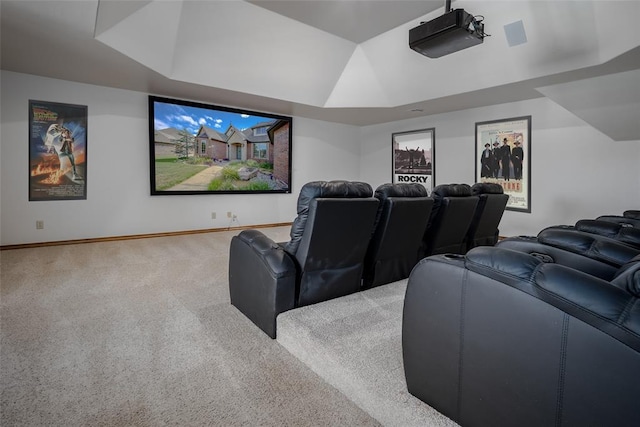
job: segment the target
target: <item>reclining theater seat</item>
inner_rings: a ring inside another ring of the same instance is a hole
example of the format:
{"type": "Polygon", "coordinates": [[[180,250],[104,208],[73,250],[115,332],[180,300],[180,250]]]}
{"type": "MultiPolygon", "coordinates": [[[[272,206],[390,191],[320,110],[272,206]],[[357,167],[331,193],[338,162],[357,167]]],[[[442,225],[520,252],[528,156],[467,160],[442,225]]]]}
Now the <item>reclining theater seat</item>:
{"type": "Polygon", "coordinates": [[[403,359],[408,392],[463,426],[639,426],[640,422],[637,400],[640,388],[640,260],[619,273],[609,282],[558,264],[547,263],[528,254],[497,247],[481,247],[470,250],[465,256],[445,255],[433,256],[419,261],[409,277],[404,305],[402,331],[403,359]]]}
{"type": "Polygon", "coordinates": [[[426,188],[422,184],[412,183],[404,183],[394,184],[386,183],[376,189],[375,196],[379,201],[378,209],[374,231],[365,259],[363,275],[363,288],[369,288],[407,278],[418,260],[418,252],[434,202],[428,195],[426,188]]]}
{"type": "Polygon", "coordinates": [[[497,243],[496,247],[510,249],[531,254],[543,259],[567,266],[606,280],[610,280],[621,266],[640,254],[640,250],[604,236],[578,231],[574,229],[550,227],[541,231],[536,237],[528,236],[522,236],[506,238],[497,243]]]}
{"type": "Polygon", "coordinates": [[[620,224],[631,227],[640,228],[640,219],[634,218],[632,214],[626,213],[631,216],[606,215],[603,215],[596,218],[596,220],[612,222],[620,224]]]}
{"type": "Polygon", "coordinates": [[[640,210],[627,210],[623,212],[623,216],[627,218],[636,219],[640,220],[640,210]]]}
{"type": "Polygon", "coordinates": [[[467,249],[479,246],[492,246],[497,243],[499,234],[498,227],[505,210],[509,197],[505,194],[501,185],[493,183],[476,183],[471,188],[472,195],[479,196],[479,201],[466,237],[467,243],[467,249]]]}
{"type": "Polygon", "coordinates": [[[620,242],[631,246],[637,249],[640,249],[640,228],[630,227],[623,224],[605,221],[583,219],[576,222],[575,227],[576,230],[594,234],[602,235],[611,238],[620,242]]]}
{"type": "Polygon", "coordinates": [[[464,254],[467,248],[465,239],[479,200],[478,196],[472,196],[470,186],[466,184],[447,184],[436,186],[430,195],[434,200],[434,204],[424,236],[420,253],[420,258],[435,254],[447,253],[464,254]]]}
{"type": "Polygon", "coordinates": [[[304,184],[299,195],[297,210],[298,215],[294,221],[290,232],[291,240],[285,244],[277,244],[257,230],[245,230],[231,240],[229,267],[229,284],[231,303],[273,339],[276,335],[276,318],[279,313],[297,307],[316,303],[349,294],[360,290],[364,258],[372,232],[378,203],[369,184],[360,182],[336,181],[318,181],[304,184]]]}

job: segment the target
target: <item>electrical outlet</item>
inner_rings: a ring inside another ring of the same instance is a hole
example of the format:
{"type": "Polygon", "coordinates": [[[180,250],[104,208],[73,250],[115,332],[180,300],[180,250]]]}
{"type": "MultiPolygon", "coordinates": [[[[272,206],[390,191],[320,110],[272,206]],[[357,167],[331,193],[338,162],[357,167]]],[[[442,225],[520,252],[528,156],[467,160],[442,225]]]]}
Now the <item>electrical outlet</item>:
{"type": "Polygon", "coordinates": [[[216,219],[216,212],[211,212],[211,219],[216,219]]]}
{"type": "Polygon", "coordinates": [[[227,213],[227,218],[232,218],[232,213],[233,212],[229,211],[227,213]]]}
{"type": "Polygon", "coordinates": [[[36,229],[41,230],[39,229],[44,229],[44,221],[42,220],[37,220],[36,223],[36,229]]]}

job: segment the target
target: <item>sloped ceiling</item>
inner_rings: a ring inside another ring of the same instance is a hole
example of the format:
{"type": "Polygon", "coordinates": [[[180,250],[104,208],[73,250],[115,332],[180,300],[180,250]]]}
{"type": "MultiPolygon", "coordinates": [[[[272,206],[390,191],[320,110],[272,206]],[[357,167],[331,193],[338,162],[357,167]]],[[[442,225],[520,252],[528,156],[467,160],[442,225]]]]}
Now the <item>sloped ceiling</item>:
{"type": "Polygon", "coordinates": [[[541,93],[605,134],[615,141],[628,141],[640,139],[640,70],[634,70],[625,72],[580,80],[568,83],[537,88],[541,93]]]}
{"type": "MultiPolygon", "coordinates": [[[[640,1],[452,1],[452,6],[484,17],[485,31],[491,35],[480,45],[437,59],[426,58],[408,48],[408,30],[443,13],[444,1],[248,1],[236,0],[214,1],[50,1],[2,1],[2,69],[143,91],[164,95],[359,125],[365,125],[418,116],[546,96],[588,121],[612,138],[640,139],[636,125],[604,126],[607,116],[638,105],[639,95],[622,87],[638,81],[638,74],[624,72],[640,69],[640,36],[635,22],[640,14],[640,1]],[[569,100],[581,80],[602,78],[609,90],[607,97],[594,93],[589,101],[597,110],[597,102],[606,102],[604,117],[584,111],[586,92],[579,90],[582,101],[569,100]],[[522,20],[527,42],[511,47],[503,26],[522,20]],[[37,59],[52,57],[51,50],[70,56],[67,67],[59,62],[45,69],[37,59]],[[614,93],[625,91],[619,99],[614,93]]],[[[625,121],[638,123],[631,111],[625,121]]]]}

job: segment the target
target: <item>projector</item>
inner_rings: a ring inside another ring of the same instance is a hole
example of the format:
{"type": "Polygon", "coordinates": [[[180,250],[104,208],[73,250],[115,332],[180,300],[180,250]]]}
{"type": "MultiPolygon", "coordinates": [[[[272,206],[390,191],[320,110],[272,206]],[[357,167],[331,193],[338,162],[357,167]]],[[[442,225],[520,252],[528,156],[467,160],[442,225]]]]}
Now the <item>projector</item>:
{"type": "Polygon", "coordinates": [[[462,9],[455,9],[444,14],[430,21],[422,23],[417,27],[410,29],[409,34],[409,44],[410,48],[430,58],[438,58],[482,43],[485,35],[484,30],[484,24],[462,9]]]}

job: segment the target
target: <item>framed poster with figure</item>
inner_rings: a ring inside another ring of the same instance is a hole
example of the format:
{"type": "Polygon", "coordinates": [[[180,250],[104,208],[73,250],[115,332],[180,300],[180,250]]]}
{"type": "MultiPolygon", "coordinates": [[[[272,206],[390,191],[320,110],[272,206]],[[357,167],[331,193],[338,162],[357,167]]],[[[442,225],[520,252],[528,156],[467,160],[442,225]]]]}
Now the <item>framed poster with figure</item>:
{"type": "Polygon", "coordinates": [[[510,210],[531,213],[531,116],[517,117],[476,123],[475,150],[475,182],[489,182],[496,183],[502,186],[505,194],[509,195],[509,200],[505,209],[510,210]]]}
{"type": "Polygon", "coordinates": [[[392,157],[393,161],[392,170],[392,183],[419,183],[425,186],[430,194],[435,184],[435,128],[430,128],[411,131],[392,133],[392,157]]]}
{"type": "Polygon", "coordinates": [[[87,106],[30,100],[29,105],[29,201],[60,200],[81,200],[87,198],[86,174],[87,170],[87,106]]]}

